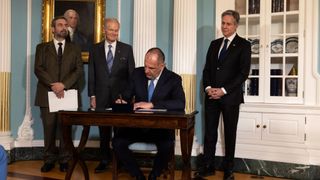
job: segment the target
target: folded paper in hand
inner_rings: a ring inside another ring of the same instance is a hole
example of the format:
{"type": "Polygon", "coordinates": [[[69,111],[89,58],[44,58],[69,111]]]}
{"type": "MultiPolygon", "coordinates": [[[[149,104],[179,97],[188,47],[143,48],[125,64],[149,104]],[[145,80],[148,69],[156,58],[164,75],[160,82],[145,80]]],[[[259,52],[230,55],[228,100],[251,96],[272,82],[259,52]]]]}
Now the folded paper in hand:
{"type": "Polygon", "coordinates": [[[64,91],[64,98],[57,98],[54,92],[48,92],[49,110],[51,112],[56,112],[60,110],[70,110],[74,111],[77,110],[78,106],[78,99],[77,90],[73,89],[69,89],[71,90],[64,91]]]}

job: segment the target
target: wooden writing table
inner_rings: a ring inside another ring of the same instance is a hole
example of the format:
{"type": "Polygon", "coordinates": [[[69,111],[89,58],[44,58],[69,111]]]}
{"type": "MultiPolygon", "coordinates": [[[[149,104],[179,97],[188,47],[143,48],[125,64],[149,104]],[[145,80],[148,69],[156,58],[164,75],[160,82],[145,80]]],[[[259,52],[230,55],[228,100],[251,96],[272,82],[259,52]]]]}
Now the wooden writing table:
{"type": "Polygon", "coordinates": [[[193,141],[195,118],[197,111],[191,113],[177,112],[165,112],[143,113],[117,113],[110,111],[59,111],[58,114],[62,124],[62,131],[65,141],[67,150],[73,153],[73,158],[66,174],[65,179],[69,180],[70,179],[76,164],[79,162],[86,180],[89,180],[88,169],[83,159],[81,158],[80,153],[84,148],[88,138],[90,126],[105,126],[124,127],[155,128],[176,129],[180,129],[180,135],[182,158],[184,165],[182,171],[182,179],[185,180],[191,179],[191,165],[190,161],[193,141]],[[71,135],[73,125],[79,125],[83,126],[80,142],[77,148],[74,147],[71,135]]]}

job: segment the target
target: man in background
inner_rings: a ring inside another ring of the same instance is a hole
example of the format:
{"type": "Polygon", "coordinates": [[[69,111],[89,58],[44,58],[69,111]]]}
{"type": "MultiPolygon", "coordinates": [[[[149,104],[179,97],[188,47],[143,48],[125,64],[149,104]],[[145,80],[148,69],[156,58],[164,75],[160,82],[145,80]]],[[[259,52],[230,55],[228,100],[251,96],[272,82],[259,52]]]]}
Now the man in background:
{"type": "Polygon", "coordinates": [[[88,41],[86,37],[83,33],[79,31],[78,27],[80,20],[79,15],[75,10],[71,9],[65,11],[64,16],[67,20],[69,26],[68,27],[69,37],[68,35],[67,40],[72,42],[76,44],[77,45],[79,45],[82,51],[88,51],[89,49],[88,45],[88,41]]]}
{"type": "Polygon", "coordinates": [[[38,79],[36,95],[35,101],[35,105],[40,107],[40,113],[43,125],[44,137],[44,164],[41,168],[41,172],[47,172],[54,168],[55,162],[59,160],[60,166],[60,171],[64,172],[67,171],[68,166],[67,162],[71,157],[70,153],[65,150],[64,140],[61,133],[56,132],[61,129],[56,112],[49,112],[48,96],[48,92],[51,91],[55,94],[57,98],[64,98],[64,90],[73,89],[78,90],[78,104],[81,105],[80,94],[80,86],[83,75],[83,64],[81,58],[81,50],[75,45],[65,41],[68,34],[67,26],[68,27],[67,20],[62,16],[54,18],[51,23],[51,28],[53,35],[53,41],[38,44],[36,49],[34,70],[35,74],[38,79]],[[60,141],[59,151],[56,147],[56,133],[60,141]]]}
{"type": "Polygon", "coordinates": [[[216,40],[212,41],[208,50],[206,58],[206,63],[203,72],[203,85],[206,94],[205,99],[205,128],[204,153],[202,162],[196,173],[196,176],[207,176],[215,173],[215,155],[220,115],[222,112],[224,129],[225,151],[225,156],[223,161],[224,177],[225,180],[230,180],[234,179],[233,171],[236,140],[236,135],[240,104],[244,102],[242,86],[249,74],[251,59],[251,47],[250,42],[240,37],[236,32],[239,22],[240,17],[238,12],[232,10],[228,10],[222,13],[221,30],[224,36],[216,40]]]}
{"type": "MultiPolygon", "coordinates": [[[[162,109],[184,111],[185,105],[185,95],[183,90],[181,77],[175,73],[168,70],[165,66],[165,57],[163,52],[158,48],[150,48],[145,55],[144,67],[136,68],[131,77],[129,85],[123,96],[124,100],[118,98],[117,103],[124,103],[131,102],[135,97],[134,110],[141,109],[162,109]]],[[[145,180],[144,174],[140,169],[129,148],[129,145],[136,142],[146,142],[155,143],[157,147],[157,154],[154,160],[153,167],[148,177],[148,180],[154,180],[161,175],[162,171],[167,167],[174,144],[175,137],[174,130],[164,129],[131,128],[120,128],[113,139],[113,147],[117,158],[129,172],[133,176],[138,180],[145,180]]]]}
{"type": "MultiPolygon", "coordinates": [[[[117,19],[107,18],[104,24],[105,36],[105,40],[94,45],[93,46],[89,54],[88,85],[88,95],[90,98],[90,105],[92,109],[99,110],[104,110],[111,107],[112,103],[118,98],[127,87],[129,78],[135,67],[132,47],[129,45],[119,41],[118,40],[120,25],[117,19]]],[[[97,173],[105,171],[110,160],[111,154],[109,145],[111,138],[111,127],[99,127],[101,160],[95,171],[97,173]]]]}

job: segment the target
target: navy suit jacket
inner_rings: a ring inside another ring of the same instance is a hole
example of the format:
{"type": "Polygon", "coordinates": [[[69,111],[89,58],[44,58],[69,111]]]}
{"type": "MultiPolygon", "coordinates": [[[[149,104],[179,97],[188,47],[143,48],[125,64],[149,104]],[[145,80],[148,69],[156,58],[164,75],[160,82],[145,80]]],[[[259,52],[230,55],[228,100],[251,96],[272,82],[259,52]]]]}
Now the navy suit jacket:
{"type": "Polygon", "coordinates": [[[206,94],[206,103],[220,102],[224,104],[236,105],[244,102],[243,95],[242,85],[247,78],[250,70],[251,58],[251,43],[237,35],[236,35],[232,42],[231,42],[223,59],[218,60],[218,56],[220,47],[223,41],[223,37],[213,41],[212,41],[208,50],[206,58],[206,63],[203,72],[203,85],[204,89],[209,86],[213,88],[219,88],[224,87],[227,92],[228,93],[218,100],[210,100],[206,94]]]}
{"type": "MultiPolygon", "coordinates": [[[[183,90],[181,77],[175,73],[164,68],[155,88],[151,101],[153,104],[155,109],[163,109],[179,111],[184,111],[185,105],[185,95],[183,90]]],[[[175,139],[174,130],[164,129],[133,128],[120,128],[115,136],[119,136],[126,137],[130,139],[135,139],[139,142],[151,142],[167,140],[171,141],[175,139]]],[[[131,102],[132,98],[135,97],[135,102],[142,102],[140,101],[148,102],[148,78],[145,76],[144,67],[140,67],[135,69],[132,75],[128,88],[125,92],[123,97],[127,102],[131,102]]]]}
{"type": "MultiPolygon", "coordinates": [[[[185,95],[183,90],[181,77],[175,73],[164,68],[160,77],[156,85],[151,101],[156,109],[178,110],[183,111],[185,107],[185,95]]],[[[144,67],[136,68],[132,75],[132,76],[128,90],[126,90],[124,96],[130,103],[134,95],[135,101],[138,102],[144,101],[147,102],[148,100],[148,79],[145,74],[144,67]]]]}
{"type": "Polygon", "coordinates": [[[115,100],[119,98],[119,94],[121,94],[126,88],[128,86],[129,78],[135,67],[132,47],[129,45],[118,41],[116,46],[113,64],[112,68],[110,73],[106,61],[105,46],[105,41],[103,41],[94,45],[91,50],[89,54],[88,85],[88,97],[96,96],[96,104],[97,108],[108,108],[115,100]]]}

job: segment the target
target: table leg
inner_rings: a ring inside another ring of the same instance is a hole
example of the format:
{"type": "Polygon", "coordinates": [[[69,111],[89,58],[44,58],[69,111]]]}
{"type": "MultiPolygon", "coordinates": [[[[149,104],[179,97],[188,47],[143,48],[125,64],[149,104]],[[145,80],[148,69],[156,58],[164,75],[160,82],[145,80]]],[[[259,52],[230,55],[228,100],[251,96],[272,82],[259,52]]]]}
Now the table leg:
{"type": "Polygon", "coordinates": [[[73,172],[75,165],[77,162],[78,160],[76,155],[75,157],[75,153],[76,151],[72,141],[71,132],[72,126],[70,125],[65,125],[63,126],[62,127],[63,137],[65,141],[66,145],[65,144],[66,149],[68,152],[72,152],[73,155],[71,165],[69,162],[69,166],[70,165],[66,174],[65,179],[67,180],[71,179],[71,176],[73,172]]]}
{"type": "Polygon", "coordinates": [[[70,180],[75,167],[78,161],[85,177],[85,180],[89,180],[89,176],[88,169],[83,159],[82,159],[80,154],[81,152],[84,148],[88,138],[88,135],[90,130],[90,126],[83,126],[83,129],[79,145],[77,148],[74,147],[71,136],[71,127],[73,126],[64,126],[63,129],[63,134],[67,144],[67,148],[68,150],[72,150],[73,156],[70,166],[66,174],[65,179],[66,180],[70,180]]]}
{"type": "Polygon", "coordinates": [[[190,163],[192,148],[194,132],[194,127],[192,127],[188,129],[180,129],[181,148],[182,158],[183,162],[182,177],[183,180],[190,180],[191,178],[191,163],[190,163]]]}

